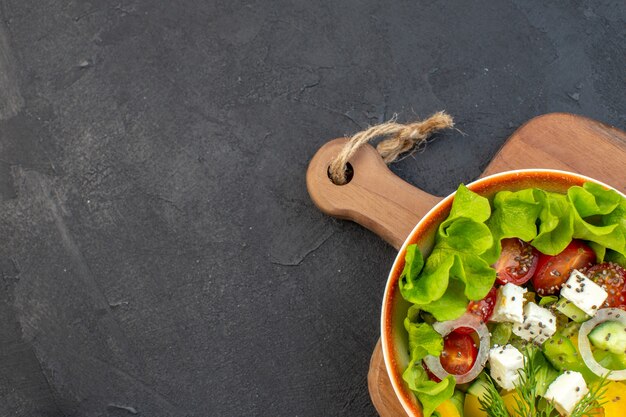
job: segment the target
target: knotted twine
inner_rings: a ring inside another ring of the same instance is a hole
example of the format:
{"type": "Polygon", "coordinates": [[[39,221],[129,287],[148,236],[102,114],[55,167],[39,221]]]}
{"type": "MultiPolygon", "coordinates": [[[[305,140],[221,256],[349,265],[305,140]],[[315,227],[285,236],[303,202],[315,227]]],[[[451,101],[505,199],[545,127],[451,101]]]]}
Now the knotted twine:
{"type": "Polygon", "coordinates": [[[394,162],[400,155],[424,144],[429,136],[434,132],[454,126],[453,118],[443,111],[434,114],[425,120],[406,124],[397,123],[394,118],[388,122],[370,127],[352,136],[329,166],[329,175],[335,184],[342,185],[348,182],[346,174],[348,162],[361,146],[378,137],[389,137],[377,144],[376,148],[386,164],[394,162]]]}

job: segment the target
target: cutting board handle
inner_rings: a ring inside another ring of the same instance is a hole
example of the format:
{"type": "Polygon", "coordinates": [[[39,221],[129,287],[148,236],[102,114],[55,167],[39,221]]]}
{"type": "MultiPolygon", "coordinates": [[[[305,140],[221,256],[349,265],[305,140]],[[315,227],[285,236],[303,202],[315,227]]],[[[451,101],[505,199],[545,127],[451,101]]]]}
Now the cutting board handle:
{"type": "Polygon", "coordinates": [[[425,192],[407,183],[391,172],[375,149],[370,145],[362,146],[349,162],[353,172],[351,180],[346,185],[336,185],[328,177],[328,168],[331,160],[337,155],[348,139],[340,138],[327,143],[319,149],[310,162],[306,177],[308,191],[313,201],[321,211],[334,217],[351,220],[365,227],[378,235],[398,250],[418,221],[441,199],[425,192]]]}

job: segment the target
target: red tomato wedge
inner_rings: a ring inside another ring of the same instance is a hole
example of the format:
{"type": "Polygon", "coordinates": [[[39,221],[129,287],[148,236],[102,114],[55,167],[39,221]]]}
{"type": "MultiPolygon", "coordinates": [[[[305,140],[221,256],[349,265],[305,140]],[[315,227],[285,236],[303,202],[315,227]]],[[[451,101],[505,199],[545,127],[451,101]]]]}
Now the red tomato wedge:
{"type": "Polygon", "coordinates": [[[502,248],[501,254],[494,266],[498,283],[503,285],[509,282],[516,285],[521,285],[527,282],[533,275],[536,269],[539,256],[539,252],[529,244],[517,238],[510,238],[501,240],[502,248]]]}
{"type": "Polygon", "coordinates": [[[588,267],[596,261],[596,256],[591,248],[581,241],[577,240],[573,240],[561,253],[553,256],[542,254],[540,255],[532,281],[534,287],[537,293],[541,296],[551,295],[559,292],[562,285],[568,279],[570,274],[573,269],[580,269],[588,267]]]}
{"type": "Polygon", "coordinates": [[[423,367],[425,370],[430,380],[437,382],[441,382],[441,379],[436,376],[436,375],[432,373],[426,364],[427,363],[422,362],[423,367]]]}
{"type": "MultiPolygon", "coordinates": [[[[489,292],[482,300],[474,301],[470,302],[467,308],[467,312],[475,315],[481,319],[482,321],[487,322],[491,316],[493,312],[495,306],[497,295],[497,291],[494,286],[489,292]]],[[[474,330],[468,327],[461,327],[457,329],[454,331],[461,334],[470,334],[474,332],[474,330]]]]}
{"type": "Polygon", "coordinates": [[[461,334],[457,332],[453,332],[444,338],[444,346],[443,351],[440,357],[440,361],[442,366],[448,373],[458,375],[463,375],[471,370],[477,357],[478,351],[474,341],[471,336],[465,334],[461,334]]]}
{"type": "Polygon", "coordinates": [[[614,307],[624,309],[626,310],[626,270],[617,264],[610,262],[594,265],[586,271],[586,275],[597,284],[603,287],[609,294],[607,299],[603,305],[603,307],[614,307]]]}

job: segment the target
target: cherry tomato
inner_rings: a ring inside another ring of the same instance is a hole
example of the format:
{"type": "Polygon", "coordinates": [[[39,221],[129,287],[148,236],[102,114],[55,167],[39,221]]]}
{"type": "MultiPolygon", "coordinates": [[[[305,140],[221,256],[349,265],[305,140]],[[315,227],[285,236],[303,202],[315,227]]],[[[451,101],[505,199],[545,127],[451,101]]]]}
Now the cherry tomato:
{"type": "Polygon", "coordinates": [[[533,275],[536,269],[539,252],[526,242],[516,238],[510,238],[501,240],[502,248],[502,252],[495,265],[497,282],[503,285],[510,282],[516,285],[521,285],[527,282],[533,275]]]}
{"type": "MultiPolygon", "coordinates": [[[[487,322],[491,316],[493,312],[495,306],[497,295],[497,291],[494,286],[483,299],[476,301],[471,301],[467,308],[467,312],[475,315],[481,319],[482,321],[487,322]]],[[[454,331],[461,334],[470,334],[474,332],[473,328],[464,327],[460,327],[454,331]]]]}
{"type": "Polygon", "coordinates": [[[423,367],[425,370],[430,380],[437,382],[441,382],[441,378],[440,380],[436,375],[432,373],[428,367],[425,362],[422,362],[423,367]]]}
{"type": "Polygon", "coordinates": [[[612,262],[608,262],[593,266],[586,271],[586,275],[597,284],[603,287],[609,294],[607,299],[602,307],[614,307],[626,309],[626,269],[612,262]]]}
{"type": "Polygon", "coordinates": [[[595,262],[596,258],[595,254],[591,248],[584,243],[578,240],[573,240],[562,252],[554,256],[541,254],[532,280],[533,285],[537,293],[541,296],[550,295],[558,293],[563,283],[568,279],[570,274],[573,269],[581,269],[591,265],[595,262]]]}
{"type": "Polygon", "coordinates": [[[462,375],[470,371],[476,361],[478,350],[472,337],[466,334],[461,334],[457,332],[453,332],[444,338],[444,347],[440,359],[441,365],[449,374],[462,375]]]}

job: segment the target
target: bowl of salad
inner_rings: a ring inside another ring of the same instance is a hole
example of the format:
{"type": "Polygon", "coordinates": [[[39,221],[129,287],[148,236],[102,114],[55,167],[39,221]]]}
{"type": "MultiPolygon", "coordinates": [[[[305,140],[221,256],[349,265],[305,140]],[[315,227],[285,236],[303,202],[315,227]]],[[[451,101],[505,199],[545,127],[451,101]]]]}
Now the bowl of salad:
{"type": "Polygon", "coordinates": [[[626,416],[626,197],[610,186],[581,175],[557,170],[518,170],[489,176],[460,187],[430,210],[415,227],[399,251],[387,281],[382,308],[381,335],[383,355],[392,385],[404,409],[410,416],[439,417],[597,416],[618,417],[626,416]]]}

